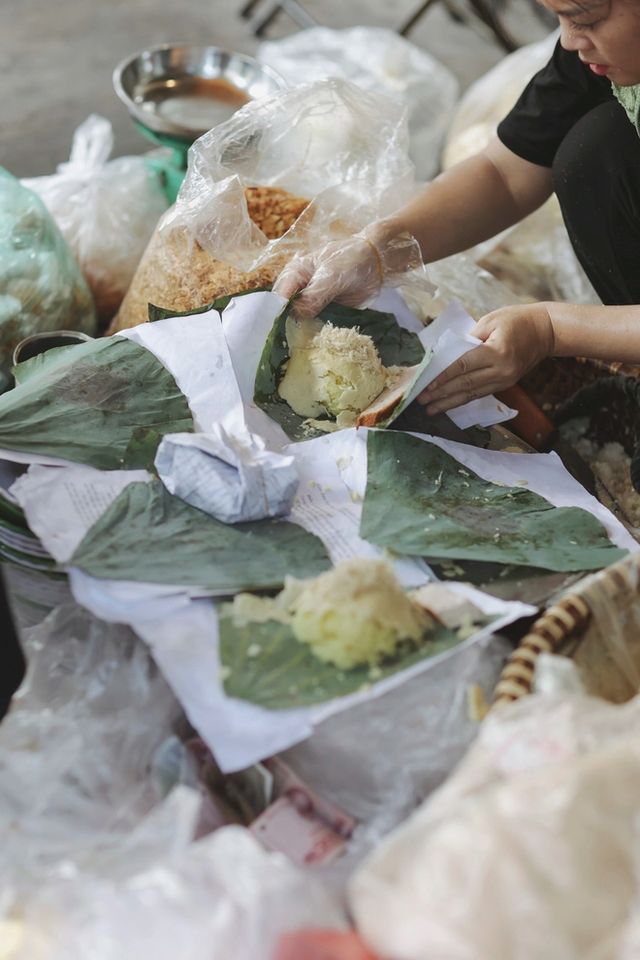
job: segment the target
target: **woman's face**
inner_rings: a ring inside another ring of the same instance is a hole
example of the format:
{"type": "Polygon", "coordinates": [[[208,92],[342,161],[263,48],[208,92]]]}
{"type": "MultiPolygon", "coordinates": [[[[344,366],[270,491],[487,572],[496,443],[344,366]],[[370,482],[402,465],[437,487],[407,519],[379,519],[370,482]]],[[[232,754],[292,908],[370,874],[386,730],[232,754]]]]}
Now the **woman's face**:
{"type": "Polygon", "coordinates": [[[561,28],[561,44],[566,50],[578,52],[581,60],[589,65],[595,75],[606,76],[621,87],[640,83],[640,0],[558,0],[542,0],[544,6],[558,15],[561,28]]]}

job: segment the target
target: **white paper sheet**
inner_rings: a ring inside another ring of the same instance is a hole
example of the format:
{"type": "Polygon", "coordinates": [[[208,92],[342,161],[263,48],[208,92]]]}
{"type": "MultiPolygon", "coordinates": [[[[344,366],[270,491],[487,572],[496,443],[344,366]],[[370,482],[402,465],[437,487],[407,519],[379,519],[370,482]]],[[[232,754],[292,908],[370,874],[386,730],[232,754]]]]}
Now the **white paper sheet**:
{"type": "MultiPolygon", "coordinates": [[[[465,311],[457,300],[452,300],[442,314],[420,332],[419,337],[426,350],[430,347],[434,350],[434,357],[413,393],[415,397],[450,365],[470,350],[482,342],[469,334],[475,325],[473,318],[465,311]]],[[[487,427],[510,420],[517,415],[517,411],[499,402],[493,395],[469,402],[446,413],[461,430],[476,425],[487,427]]]]}
{"type": "Polygon", "coordinates": [[[101,471],[92,467],[77,465],[62,468],[37,465],[32,465],[27,472],[12,484],[10,491],[24,511],[30,528],[58,563],[64,563],[71,557],[89,529],[127,486],[133,482],[148,482],[153,478],[146,470],[124,471],[101,471]]]}
{"type": "MultiPolygon", "coordinates": [[[[341,432],[290,445],[284,450],[294,457],[300,478],[300,484],[291,510],[290,519],[317,536],[322,540],[333,563],[354,556],[380,558],[386,554],[380,548],[360,538],[359,529],[362,507],[361,500],[352,498],[342,478],[333,453],[338,446],[341,432]]],[[[434,577],[422,558],[390,558],[399,581],[406,587],[420,586],[434,577]]],[[[348,431],[352,436],[356,431],[348,431]]]]}
{"type": "Polygon", "coordinates": [[[231,428],[242,429],[243,423],[241,397],[218,311],[213,311],[184,318],[173,318],[145,324],[121,331],[117,336],[129,339],[148,349],[174,377],[179,388],[186,397],[198,431],[207,432],[214,423],[220,422],[231,428]]]}

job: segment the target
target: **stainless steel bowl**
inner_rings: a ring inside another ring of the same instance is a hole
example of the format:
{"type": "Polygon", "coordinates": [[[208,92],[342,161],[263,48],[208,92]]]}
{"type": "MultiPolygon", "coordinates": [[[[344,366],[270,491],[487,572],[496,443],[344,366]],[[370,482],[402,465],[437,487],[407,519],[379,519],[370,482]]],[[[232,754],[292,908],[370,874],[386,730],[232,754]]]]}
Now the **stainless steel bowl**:
{"type": "Polygon", "coordinates": [[[114,70],[113,81],[116,92],[136,121],[155,133],[184,138],[192,141],[228,118],[246,102],[275,93],[287,86],[286,82],[273,70],[252,57],[211,46],[179,45],[168,44],[149,48],[125,59],[114,70]]]}
{"type": "Polygon", "coordinates": [[[93,340],[94,338],[82,332],[66,330],[57,330],[33,334],[19,342],[14,349],[12,358],[14,366],[38,355],[52,348],[77,344],[93,340]]]}

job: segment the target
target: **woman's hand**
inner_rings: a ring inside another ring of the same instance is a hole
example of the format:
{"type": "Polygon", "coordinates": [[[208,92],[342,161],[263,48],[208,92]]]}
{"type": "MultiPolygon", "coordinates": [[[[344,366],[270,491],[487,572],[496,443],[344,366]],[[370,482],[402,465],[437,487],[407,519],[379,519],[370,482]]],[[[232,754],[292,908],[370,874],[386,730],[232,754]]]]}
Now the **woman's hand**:
{"type": "Polygon", "coordinates": [[[298,291],[302,292],[293,304],[296,315],[303,317],[314,317],[330,302],[335,301],[347,306],[360,306],[376,299],[381,291],[383,276],[381,259],[374,245],[362,237],[355,235],[345,241],[334,241],[310,255],[292,260],[284,269],[273,288],[274,292],[288,298],[298,291]]]}
{"type": "Polygon", "coordinates": [[[420,249],[417,241],[391,218],[371,223],[366,229],[344,241],[334,241],[310,255],[292,260],[283,271],[273,288],[275,292],[288,298],[298,291],[302,291],[292,306],[299,317],[314,317],[331,301],[347,306],[360,307],[371,305],[380,293],[382,286],[395,286],[403,282],[406,272],[422,264],[420,249]]]}
{"type": "Polygon", "coordinates": [[[441,413],[470,401],[502,390],[514,384],[540,361],[554,353],[554,331],[546,302],[502,308],[487,315],[478,322],[470,334],[484,342],[453,363],[419,395],[418,402],[427,405],[427,414],[432,415],[441,413]]]}

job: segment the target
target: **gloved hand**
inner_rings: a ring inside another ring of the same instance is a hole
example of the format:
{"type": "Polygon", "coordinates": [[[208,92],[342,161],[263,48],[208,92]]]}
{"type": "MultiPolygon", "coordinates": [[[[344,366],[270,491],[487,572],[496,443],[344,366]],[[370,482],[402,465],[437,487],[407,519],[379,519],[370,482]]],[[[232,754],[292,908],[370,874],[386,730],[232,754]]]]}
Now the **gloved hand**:
{"type": "Polygon", "coordinates": [[[363,307],[373,303],[384,286],[392,287],[402,283],[407,271],[423,265],[418,241],[406,232],[392,234],[391,221],[379,221],[344,241],[334,241],[307,256],[293,259],[284,269],[274,286],[274,292],[289,298],[299,289],[302,295],[294,302],[293,309],[295,314],[301,317],[314,317],[330,302],[334,301],[347,306],[363,307]]]}

